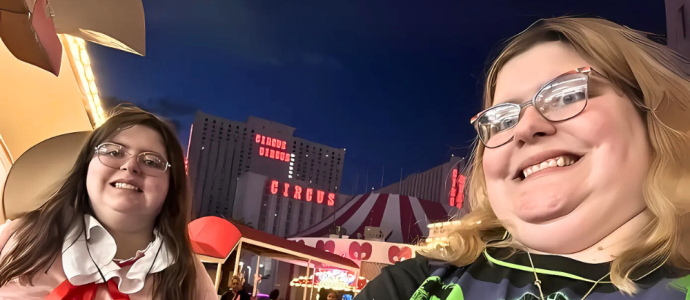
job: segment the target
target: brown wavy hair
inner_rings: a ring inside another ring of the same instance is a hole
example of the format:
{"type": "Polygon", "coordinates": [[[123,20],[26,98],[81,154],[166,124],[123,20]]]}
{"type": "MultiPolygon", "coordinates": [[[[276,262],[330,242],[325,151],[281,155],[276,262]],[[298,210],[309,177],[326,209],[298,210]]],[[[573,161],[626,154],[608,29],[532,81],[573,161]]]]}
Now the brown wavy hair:
{"type": "MultiPolygon", "coordinates": [[[[488,108],[492,106],[497,76],[502,67],[513,58],[540,43],[558,41],[570,45],[608,79],[619,92],[626,95],[634,103],[646,125],[653,154],[651,165],[647,175],[643,195],[648,208],[656,217],[636,238],[629,248],[613,261],[611,267],[611,280],[621,291],[633,295],[637,290],[632,274],[638,274],[653,270],[665,263],[681,269],[690,270],[690,246],[684,244],[690,237],[690,152],[690,122],[687,117],[690,106],[690,61],[667,47],[649,40],[645,34],[603,19],[561,17],[541,20],[507,42],[504,48],[488,69],[484,91],[483,107],[488,108]]],[[[483,145],[476,140],[468,177],[469,183],[466,187],[471,211],[466,215],[452,222],[446,223],[450,228],[442,238],[444,242],[427,254],[461,265],[473,263],[486,247],[523,248],[507,232],[494,213],[488,200],[483,165],[483,145]],[[497,240],[501,242],[487,244],[497,240]]]]}
{"type": "Polygon", "coordinates": [[[117,106],[104,124],[92,132],[82,148],[76,162],[64,181],[46,203],[39,208],[26,214],[17,220],[19,223],[14,234],[17,244],[0,262],[0,288],[15,278],[29,285],[36,274],[47,270],[61,253],[63,244],[69,225],[85,214],[95,215],[91,207],[86,185],[88,166],[94,155],[95,147],[122,130],[137,125],[146,126],[158,132],[162,137],[166,148],[167,156],[172,166],[169,170],[170,174],[169,190],[160,213],[155,221],[155,225],[173,257],[175,263],[159,273],[154,274],[153,297],[168,300],[184,300],[193,299],[196,289],[196,259],[191,249],[187,226],[191,215],[190,193],[184,164],[183,151],[173,129],[164,121],[152,114],[132,106],[117,106]]]}

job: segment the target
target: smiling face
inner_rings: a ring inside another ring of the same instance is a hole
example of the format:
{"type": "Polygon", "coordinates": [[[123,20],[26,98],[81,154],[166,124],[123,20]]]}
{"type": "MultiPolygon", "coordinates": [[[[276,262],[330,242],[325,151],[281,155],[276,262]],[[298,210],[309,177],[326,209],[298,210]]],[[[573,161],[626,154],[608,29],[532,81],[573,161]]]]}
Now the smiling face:
{"type": "MultiPolygon", "coordinates": [[[[591,74],[589,97],[586,108],[574,118],[560,122],[548,122],[532,107],[525,108],[519,121],[513,129],[514,139],[499,148],[483,150],[483,165],[489,202],[496,215],[518,241],[530,248],[549,253],[566,254],[584,250],[608,235],[646,208],[642,194],[644,179],[649,168],[651,152],[644,123],[630,100],[618,92],[602,77],[591,74]]],[[[547,82],[568,71],[590,66],[597,70],[568,45],[560,42],[546,42],[538,45],[508,61],[498,74],[493,105],[509,102],[523,103],[529,101],[547,82]]]]}
{"type": "Polygon", "coordinates": [[[232,278],[230,286],[233,292],[235,292],[235,293],[241,290],[242,290],[242,283],[240,279],[236,277],[234,278],[232,278]]]}
{"type": "Polygon", "coordinates": [[[105,141],[121,146],[123,151],[129,156],[119,168],[104,165],[95,154],[89,165],[86,184],[91,206],[99,220],[104,220],[103,216],[117,215],[132,216],[153,220],[159,214],[167,195],[169,187],[169,170],[156,177],[148,175],[142,171],[142,167],[137,161],[137,156],[143,152],[152,152],[167,160],[166,151],[162,137],[158,132],[148,127],[140,125],[135,125],[118,133],[105,141]]]}

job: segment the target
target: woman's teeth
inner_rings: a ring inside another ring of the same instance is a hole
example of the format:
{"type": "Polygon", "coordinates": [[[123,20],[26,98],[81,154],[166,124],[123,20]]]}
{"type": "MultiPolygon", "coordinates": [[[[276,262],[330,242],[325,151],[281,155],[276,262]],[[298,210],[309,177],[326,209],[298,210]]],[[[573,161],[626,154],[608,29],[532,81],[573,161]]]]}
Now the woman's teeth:
{"type": "Polygon", "coordinates": [[[577,160],[571,157],[567,156],[561,156],[552,158],[538,164],[533,165],[526,168],[523,171],[524,179],[535,173],[549,168],[557,167],[561,167],[568,166],[574,164],[577,160]]]}
{"type": "Polygon", "coordinates": [[[139,188],[130,184],[124,183],[116,183],[114,184],[115,188],[126,189],[134,190],[135,191],[139,192],[140,190],[139,188]]]}

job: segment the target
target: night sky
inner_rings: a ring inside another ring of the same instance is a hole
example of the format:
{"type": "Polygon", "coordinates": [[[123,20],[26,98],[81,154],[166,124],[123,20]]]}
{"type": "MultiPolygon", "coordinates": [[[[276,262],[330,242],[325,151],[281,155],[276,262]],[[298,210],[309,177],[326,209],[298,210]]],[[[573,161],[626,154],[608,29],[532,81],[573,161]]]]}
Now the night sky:
{"type": "Polygon", "coordinates": [[[480,1],[435,1],[381,0],[376,1],[306,0],[274,1],[252,0],[144,0],[147,34],[147,56],[143,57],[91,44],[89,48],[100,92],[106,103],[131,102],[175,121],[185,150],[190,126],[196,110],[243,122],[251,115],[279,122],[297,128],[295,135],[330,146],[347,149],[342,189],[343,193],[353,193],[355,179],[359,173],[359,193],[364,191],[367,172],[370,186],[380,187],[382,169],[385,165],[384,185],[399,181],[401,167],[405,176],[447,162],[451,154],[465,156],[475,134],[468,121],[480,108],[482,78],[487,63],[505,39],[521,31],[539,18],[566,15],[597,15],[636,29],[659,34],[666,33],[664,0],[480,1]]]}

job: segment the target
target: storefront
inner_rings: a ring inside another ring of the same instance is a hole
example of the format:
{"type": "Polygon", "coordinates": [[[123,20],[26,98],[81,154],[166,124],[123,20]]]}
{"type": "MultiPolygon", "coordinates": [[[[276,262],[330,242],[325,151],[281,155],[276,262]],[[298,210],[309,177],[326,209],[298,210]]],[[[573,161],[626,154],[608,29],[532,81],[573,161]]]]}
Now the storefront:
{"type": "MultiPolygon", "coordinates": [[[[273,289],[278,289],[284,296],[291,290],[290,279],[276,280],[278,276],[272,278],[269,286],[259,289],[260,281],[264,280],[263,275],[260,271],[263,267],[261,259],[268,259],[303,268],[305,278],[313,277],[314,271],[322,269],[339,270],[356,275],[359,271],[359,265],[350,259],[285,239],[239,224],[233,224],[226,220],[216,217],[205,217],[193,221],[189,226],[193,249],[200,260],[204,263],[220,294],[229,287],[230,280],[234,274],[244,274],[245,281],[254,288],[249,292],[253,295],[267,294],[273,289]],[[242,259],[246,254],[253,257],[251,266],[242,259]]],[[[291,299],[306,299],[313,286],[306,286],[298,293],[300,297],[291,299]]]]}

